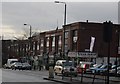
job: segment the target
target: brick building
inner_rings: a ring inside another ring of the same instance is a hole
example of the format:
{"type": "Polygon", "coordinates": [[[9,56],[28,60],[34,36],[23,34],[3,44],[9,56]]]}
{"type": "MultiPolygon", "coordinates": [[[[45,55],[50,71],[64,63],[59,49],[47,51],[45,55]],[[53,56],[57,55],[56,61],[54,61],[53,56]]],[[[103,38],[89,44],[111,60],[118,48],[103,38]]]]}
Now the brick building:
{"type": "MultiPolygon", "coordinates": [[[[70,52],[69,57],[71,53],[73,55],[71,52],[75,53],[74,54],[74,56],[76,56],[80,57],[80,60],[83,61],[92,61],[94,59],[95,62],[99,60],[102,60],[98,63],[103,62],[105,62],[106,64],[107,60],[108,52],[108,43],[104,42],[103,37],[103,23],[96,23],[90,22],[86,21],[88,22],[78,22],[66,25],[65,27],[64,25],[65,31],[65,49],[66,53],[69,49],[70,52]],[[81,53],[87,54],[84,52],[89,51],[90,47],[91,39],[91,37],[94,37],[95,39],[93,50],[93,54],[96,53],[96,57],[94,57],[94,55],[90,57],[89,55],[89,57],[85,56],[86,57],[81,56],[80,52],[81,53]]],[[[114,24],[113,26],[112,37],[112,41],[110,43],[110,52],[111,62],[115,61],[116,56],[119,57],[120,57],[118,53],[119,41],[119,32],[117,31],[120,31],[120,25],[114,24]]]]}
{"type": "MultiPolygon", "coordinates": [[[[16,52],[16,55],[13,56],[22,57],[39,56],[44,62],[44,64],[47,64],[49,58],[49,62],[54,62],[58,59],[62,59],[66,57],[69,57],[69,59],[72,59],[80,61],[94,61],[99,63],[103,62],[105,63],[107,59],[108,53],[108,45],[107,43],[103,41],[103,23],[98,23],[90,22],[86,21],[88,22],[77,22],[65,25],[62,29],[58,29],[49,31],[41,32],[40,34],[33,36],[27,40],[19,41],[12,42],[11,46],[14,46],[14,52],[16,52]],[[90,50],[91,37],[92,37],[96,40],[94,40],[94,45],[92,51],[92,53],[89,52],[90,50]],[[63,45],[63,37],[64,33],[63,31],[65,28],[65,45],[63,45]],[[65,50],[64,48],[65,53],[65,57],[61,54],[63,54],[63,46],[65,46],[65,50]],[[88,56],[85,56],[89,54],[89,58],[88,56]],[[97,61],[100,60],[99,62],[97,61]]],[[[119,51],[120,53],[120,35],[119,33],[120,29],[120,25],[118,24],[114,24],[113,27],[112,36],[112,40],[110,44],[110,53],[111,61],[113,64],[116,59],[117,58],[115,57],[120,58],[119,51]]],[[[9,56],[11,52],[8,51],[9,53],[8,52],[9,56]]],[[[119,60],[118,58],[117,60],[119,60]]]]}

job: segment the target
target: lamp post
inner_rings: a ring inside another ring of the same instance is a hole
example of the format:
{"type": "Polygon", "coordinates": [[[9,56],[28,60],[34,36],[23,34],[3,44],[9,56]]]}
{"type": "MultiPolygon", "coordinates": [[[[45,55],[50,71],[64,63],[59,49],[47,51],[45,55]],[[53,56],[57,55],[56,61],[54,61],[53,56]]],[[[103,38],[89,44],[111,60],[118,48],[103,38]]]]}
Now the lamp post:
{"type": "Polygon", "coordinates": [[[31,54],[31,36],[32,26],[29,24],[25,24],[23,25],[28,25],[30,29],[30,34],[29,32],[30,38],[29,36],[30,40],[30,56],[31,54]]]}
{"type": "Polygon", "coordinates": [[[73,38],[74,43],[76,43],[75,49],[76,47],[75,51],[76,49],[76,51],[77,63],[78,65],[78,59],[77,48],[77,41],[78,37],[76,36],[74,37],[73,38]]]}
{"type": "MultiPolygon", "coordinates": [[[[120,40],[120,30],[116,30],[117,36],[117,41],[118,39],[117,43],[118,42],[117,46],[118,54],[120,54],[120,50],[119,52],[120,46],[120,42],[119,44],[120,40]]],[[[117,56],[116,54],[115,66],[116,64],[115,73],[117,77],[117,69],[118,61],[117,56]]]]}
{"type": "Polygon", "coordinates": [[[65,2],[55,1],[55,3],[63,3],[65,6],[64,18],[64,25],[66,25],[66,3],[65,2]]]}
{"type": "Polygon", "coordinates": [[[25,25],[29,25],[30,29],[30,34],[29,34],[31,38],[31,34],[32,26],[29,24],[23,24],[25,25]]]}
{"type": "MultiPolygon", "coordinates": [[[[66,24],[66,3],[65,2],[55,1],[55,3],[60,3],[64,4],[65,8],[64,6],[65,9],[63,10],[65,10],[64,15],[64,27],[66,24]]],[[[63,54],[65,57],[65,28],[63,28],[63,54]]]]}

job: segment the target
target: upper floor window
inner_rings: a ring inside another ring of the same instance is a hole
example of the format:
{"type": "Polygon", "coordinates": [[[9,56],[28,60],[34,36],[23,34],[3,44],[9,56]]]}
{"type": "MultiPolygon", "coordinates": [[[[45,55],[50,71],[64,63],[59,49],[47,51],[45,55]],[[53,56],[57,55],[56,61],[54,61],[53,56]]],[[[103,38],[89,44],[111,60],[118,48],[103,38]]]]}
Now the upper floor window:
{"type": "Polygon", "coordinates": [[[46,43],[47,41],[46,46],[49,47],[49,37],[47,37],[46,41],[46,43]]]}
{"type": "Polygon", "coordinates": [[[44,45],[44,40],[42,39],[41,38],[40,47],[43,47],[44,45]]]}
{"type": "Polygon", "coordinates": [[[52,47],[56,46],[55,45],[55,36],[53,36],[52,39],[52,47]]]}
{"type": "Polygon", "coordinates": [[[65,38],[68,38],[68,32],[69,31],[65,32],[65,38]]]}
{"type": "Polygon", "coordinates": [[[58,37],[59,39],[58,43],[59,45],[60,48],[62,44],[62,37],[61,36],[58,37]]]}
{"type": "Polygon", "coordinates": [[[77,32],[78,34],[77,30],[73,30],[73,37],[77,37],[78,36],[77,32]]]}

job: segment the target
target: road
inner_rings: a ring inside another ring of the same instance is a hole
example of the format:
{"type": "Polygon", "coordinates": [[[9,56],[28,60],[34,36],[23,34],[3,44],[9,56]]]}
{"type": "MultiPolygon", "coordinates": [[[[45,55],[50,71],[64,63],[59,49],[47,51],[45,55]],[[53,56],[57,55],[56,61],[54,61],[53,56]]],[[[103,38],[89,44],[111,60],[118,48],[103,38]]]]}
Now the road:
{"type": "MultiPolygon", "coordinates": [[[[2,79],[3,83],[1,84],[62,84],[60,83],[47,80],[44,80],[42,79],[48,77],[49,72],[45,70],[39,71],[29,70],[31,71],[27,70],[22,70],[24,71],[20,70],[20,71],[18,70],[4,69],[2,71],[2,79]]],[[[93,82],[93,78],[90,77],[93,77],[93,75],[89,75],[90,78],[89,78],[83,77],[83,82],[86,83],[91,83],[93,82]]],[[[96,77],[101,79],[95,79],[94,82],[99,83],[105,83],[104,76],[98,76],[96,77]]],[[[75,77],[71,78],[74,80],[72,81],[76,81],[80,83],[81,81],[81,77],[78,76],[77,78],[75,77]]],[[[66,81],[71,82],[70,77],[64,77],[64,80],[62,81],[66,81]]],[[[60,76],[55,76],[54,78],[58,80],[62,80],[62,77],[60,76]]],[[[119,84],[119,82],[110,82],[113,84],[119,84]]],[[[116,79],[118,79],[117,77],[116,79]]],[[[87,74],[86,75],[87,77],[87,74]]]]}
{"type": "Polygon", "coordinates": [[[31,84],[59,84],[61,83],[52,82],[47,80],[43,80],[43,77],[47,77],[48,75],[48,71],[36,71],[22,70],[24,71],[20,70],[21,71],[17,70],[5,69],[2,69],[2,81],[3,83],[1,84],[28,84],[26,83],[31,84]]]}

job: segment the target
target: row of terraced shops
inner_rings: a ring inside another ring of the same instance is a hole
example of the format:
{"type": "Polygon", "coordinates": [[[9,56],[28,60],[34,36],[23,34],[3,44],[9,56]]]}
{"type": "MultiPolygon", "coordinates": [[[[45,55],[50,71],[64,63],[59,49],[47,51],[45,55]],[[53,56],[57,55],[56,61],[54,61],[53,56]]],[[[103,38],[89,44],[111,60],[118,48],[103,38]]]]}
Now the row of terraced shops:
{"type": "MultiPolygon", "coordinates": [[[[8,41],[6,45],[5,42],[2,44],[3,58],[4,58],[3,60],[10,58],[16,58],[28,60],[33,59],[38,59],[42,60],[43,64],[46,65],[50,63],[54,63],[59,59],[67,59],[77,61],[77,62],[82,61],[86,61],[98,63],[107,63],[108,51],[108,43],[104,42],[103,37],[103,23],[87,22],[77,22],[69,24],[68,24],[59,29],[60,28],[58,28],[54,30],[42,32],[37,35],[32,36],[32,37],[25,40],[18,40],[8,41]],[[7,46],[6,47],[6,48],[3,47],[7,46]],[[8,43],[9,41],[9,45],[8,43]]],[[[120,24],[114,24],[113,26],[112,35],[112,39],[110,43],[110,62],[114,64],[117,61],[120,65],[120,32],[119,34],[120,28],[120,24]]]]}

